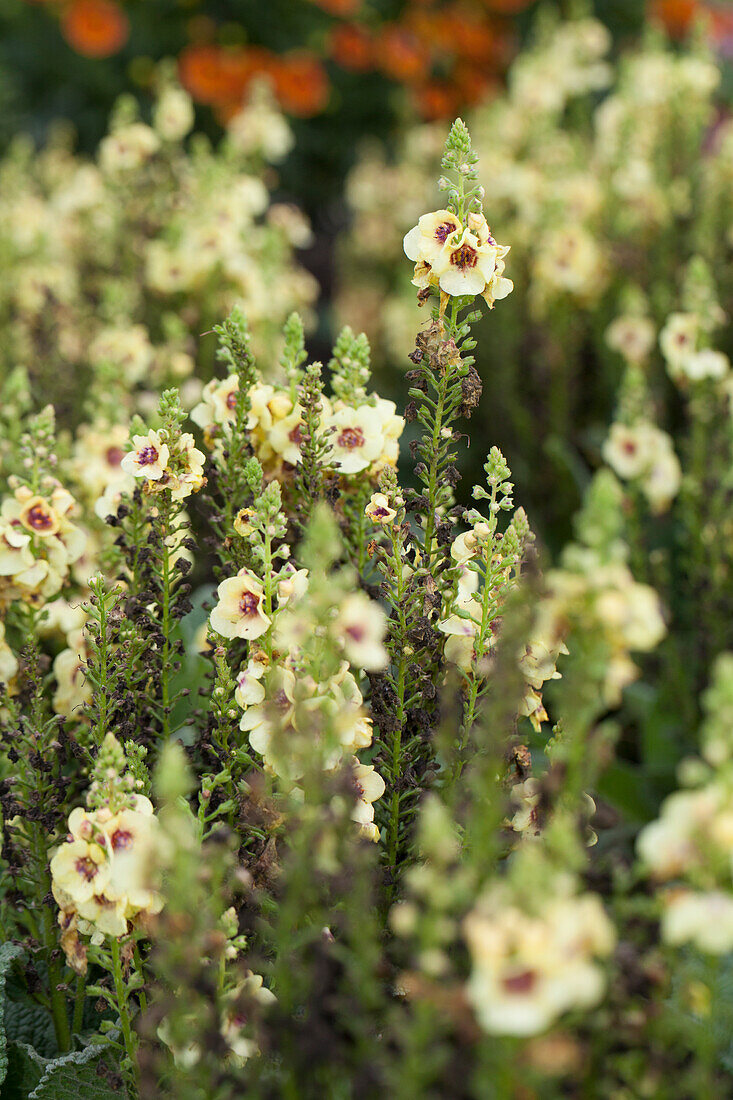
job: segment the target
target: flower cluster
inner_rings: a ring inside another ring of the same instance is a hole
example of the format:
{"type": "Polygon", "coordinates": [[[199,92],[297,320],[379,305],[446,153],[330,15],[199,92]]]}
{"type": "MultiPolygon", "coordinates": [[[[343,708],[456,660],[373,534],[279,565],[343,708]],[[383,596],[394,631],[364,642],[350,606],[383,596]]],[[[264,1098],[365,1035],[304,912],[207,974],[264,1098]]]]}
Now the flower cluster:
{"type": "Polygon", "coordinates": [[[124,752],[112,734],[108,734],[96,760],[94,778],[88,793],[88,810],[78,807],[69,815],[67,839],[53,852],[50,864],[53,894],[60,910],[61,941],[69,964],[80,973],[86,971],[86,951],[79,938],[80,934],[102,941],[105,936],[120,937],[127,933],[132,923],[159,913],[163,898],[152,886],[156,820],[151,801],[134,790],[138,782],[126,769],[124,752]]]}
{"type": "Polygon", "coordinates": [[[94,162],[72,154],[62,139],[54,141],[36,157],[19,141],[2,162],[3,194],[0,206],[0,243],[9,277],[0,297],[0,325],[4,334],[2,360],[8,370],[23,363],[35,391],[64,410],[73,408],[72,422],[79,421],[79,388],[67,389],[69,377],[78,378],[82,389],[91,386],[89,406],[115,423],[149,392],[166,383],[189,382],[189,405],[194,403],[202,385],[194,376],[193,339],[239,300],[257,323],[258,350],[273,351],[281,323],[295,306],[306,310],[315,297],[315,283],[294,261],[294,249],[308,243],[310,231],[304,217],[291,205],[271,202],[264,179],[268,154],[279,155],[247,132],[248,120],[257,119],[264,105],[261,93],[242,111],[235,130],[215,150],[197,138],[186,148],[193,117],[190,98],[178,85],[163,82],[150,125],[139,120],[127,99],[119,104],[94,162]]]}
{"type": "Polygon", "coordinates": [[[158,431],[151,430],[146,435],[134,435],[132,441],[133,446],[120,461],[121,472],[141,480],[147,492],[158,493],[169,490],[173,500],[182,500],[201,489],[205,481],[203,473],[204,454],[196,448],[193,434],[179,432],[173,440],[165,429],[158,431]]]}
{"type": "Polygon", "coordinates": [[[569,1010],[591,1008],[601,999],[605,985],[604,974],[596,960],[611,953],[615,940],[613,928],[598,897],[591,894],[576,894],[572,882],[560,878],[533,912],[529,912],[512,896],[511,889],[504,884],[493,886],[479,899],[475,908],[464,920],[464,933],[471,956],[472,970],[467,992],[480,1024],[487,1031],[494,1034],[526,1036],[544,1031],[561,1015],[569,1010]]]}
{"type": "Polygon", "coordinates": [[[733,945],[733,744],[729,729],[733,659],[730,654],[722,654],[714,667],[712,684],[702,698],[707,714],[701,730],[702,759],[689,759],[680,764],[680,776],[693,786],[677,791],[664,800],[659,817],[640,832],[637,844],[639,857],[648,874],[657,882],[671,883],[662,894],[662,936],[670,946],[693,942],[703,953],[726,954],[733,945]]]}
{"type": "Polygon", "coordinates": [[[285,530],[280,507],[280,484],[273,480],[255,499],[243,527],[241,513],[235,521],[235,529],[249,539],[257,560],[284,560],[283,567],[260,576],[247,567],[218,584],[217,601],[209,617],[210,630],[223,639],[248,641],[248,656],[236,677],[234,700],[244,710],[239,725],[266,770],[291,791],[318,760],[326,775],[346,767],[353,803],[350,813],[363,835],[378,841],[373,804],[385,791],[385,783],[372,766],[361,763],[356,754],[372,745],[372,723],[350,662],[363,671],[383,670],[389,659],[383,643],[387,620],[381,608],[362,593],[340,592],[337,581],[331,591],[323,590],[325,579],[317,578],[314,590],[309,568],[298,568],[290,561],[287,543],[271,545],[271,534],[285,530]]]}
{"type": "MultiPolygon", "coordinates": [[[[367,471],[374,480],[385,463],[396,464],[399,442],[405,419],[397,414],[395,403],[374,395],[359,405],[348,404],[341,399],[321,398],[322,429],[328,440],[328,466],[341,475],[350,476],[367,471]]],[[[296,466],[301,463],[301,442],[304,431],[304,411],[291,389],[258,382],[248,390],[249,410],[247,428],[256,455],[268,475],[281,475],[284,468],[296,466]]],[[[202,427],[208,446],[216,447],[223,428],[234,421],[239,380],[236,374],[224,380],[213,380],[204,387],[201,400],[191,412],[192,421],[202,427]]]]}
{"type": "Polygon", "coordinates": [[[547,577],[548,596],[541,602],[538,612],[540,627],[545,638],[553,639],[554,644],[566,637],[570,624],[583,623],[598,642],[602,641],[606,651],[602,691],[605,702],[610,707],[619,706],[623,689],[637,678],[639,671],[630,654],[653,651],[667,632],[661,602],[654,588],[636,581],[624,561],[605,561],[594,552],[586,549],[575,548],[567,557],[567,568],[550,571],[547,577]]]}
{"type": "Polygon", "coordinates": [[[624,480],[636,483],[648,501],[653,513],[665,511],[678,492],[681,481],[681,468],[670,436],[655,425],[645,420],[639,420],[631,424],[616,422],[612,425],[602,450],[603,458],[618,476],[624,480]]]}
{"type": "Polygon", "coordinates": [[[30,604],[39,604],[58,594],[68,576],[71,566],[85,553],[86,535],[70,518],[75,509],[75,500],[56,480],[49,480],[36,492],[26,484],[17,486],[12,496],[6,497],[0,506],[0,609],[17,600],[30,604]]]}
{"type": "Polygon", "coordinates": [[[670,377],[676,382],[683,386],[706,381],[718,382],[725,379],[730,374],[730,361],[724,353],[709,346],[704,346],[710,338],[711,331],[725,320],[725,316],[718,306],[712,318],[693,313],[675,312],[669,316],[659,338],[660,345],[670,377]]]}
{"type": "Polygon", "coordinates": [[[470,295],[482,295],[490,307],[498,300],[507,297],[513,289],[513,283],[503,275],[508,247],[500,245],[494,240],[484,215],[478,212],[469,214],[466,226],[462,225],[455,214],[448,210],[439,210],[422,216],[418,224],[404,238],[404,250],[409,259],[415,262],[413,284],[421,290],[436,286],[445,294],[453,296],[470,295]]]}

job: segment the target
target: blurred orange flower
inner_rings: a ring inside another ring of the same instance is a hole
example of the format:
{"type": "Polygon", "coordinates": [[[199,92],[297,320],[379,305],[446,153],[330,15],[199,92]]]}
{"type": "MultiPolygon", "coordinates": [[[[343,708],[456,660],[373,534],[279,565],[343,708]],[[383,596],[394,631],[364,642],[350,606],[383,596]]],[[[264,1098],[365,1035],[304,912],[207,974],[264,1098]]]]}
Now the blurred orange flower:
{"type": "Polygon", "coordinates": [[[697,0],[652,0],[650,7],[650,15],[662,21],[670,34],[675,37],[683,37],[689,30],[694,20],[703,10],[697,0]]]}
{"type": "Polygon", "coordinates": [[[416,34],[396,24],[385,26],[378,38],[376,48],[376,55],[380,66],[385,73],[394,79],[406,83],[414,83],[423,79],[427,72],[430,61],[429,50],[416,34]]]}
{"type": "Polygon", "coordinates": [[[223,52],[218,46],[211,44],[194,44],[185,48],[181,53],[178,60],[180,82],[198,102],[205,104],[216,104],[232,97],[232,83],[223,59],[223,52]]]}
{"type": "Polygon", "coordinates": [[[357,72],[364,72],[373,67],[374,59],[374,50],[372,40],[368,32],[362,27],[356,24],[344,23],[333,28],[329,38],[329,54],[341,67],[357,72]]]}
{"type": "Polygon", "coordinates": [[[414,97],[417,108],[422,116],[428,120],[433,120],[445,118],[455,114],[460,103],[460,94],[455,84],[451,82],[432,80],[415,89],[414,97]]]}
{"type": "Polygon", "coordinates": [[[712,36],[715,43],[722,46],[728,45],[729,47],[733,46],[733,11],[729,10],[728,11],[713,9],[711,12],[711,21],[712,36]]]}
{"type": "Polygon", "coordinates": [[[327,12],[334,15],[344,17],[352,16],[358,12],[362,5],[362,0],[312,0],[312,2],[327,12]]]}
{"type": "Polygon", "coordinates": [[[510,15],[516,14],[531,6],[536,0],[483,0],[484,5],[491,11],[501,14],[510,15]]]}
{"type": "Polygon", "coordinates": [[[286,55],[273,58],[271,72],[276,94],[283,108],[286,112],[303,117],[309,117],[318,113],[326,106],[330,93],[330,86],[324,68],[316,56],[306,51],[299,51],[286,55]]]}
{"type": "Polygon", "coordinates": [[[129,35],[129,22],[125,13],[114,0],[74,0],[61,17],[61,30],[69,45],[79,53],[89,58],[105,58],[118,52],[127,42],[129,35]]]}

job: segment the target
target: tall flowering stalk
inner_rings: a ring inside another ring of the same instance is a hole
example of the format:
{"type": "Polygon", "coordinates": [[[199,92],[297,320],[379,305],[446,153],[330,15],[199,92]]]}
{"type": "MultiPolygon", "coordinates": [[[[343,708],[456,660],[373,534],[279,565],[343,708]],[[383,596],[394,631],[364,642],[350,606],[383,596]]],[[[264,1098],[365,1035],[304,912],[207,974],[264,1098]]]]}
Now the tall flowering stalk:
{"type": "MultiPolygon", "coordinates": [[[[430,717],[443,669],[443,634],[436,629],[444,600],[456,587],[456,572],[450,553],[453,524],[454,487],[460,476],[456,467],[458,434],[455,426],[460,417],[470,415],[480,399],[481,383],[474,365],[471,324],[480,314],[470,310],[476,296],[481,294],[489,306],[512,291],[512,283],[502,275],[507,248],[497,244],[484,217],[474,151],[464,122],[456,120],[448,137],[442,164],[446,174],[438,184],[447,194],[447,208],[423,216],[405,238],[404,251],[415,262],[414,277],[420,303],[438,295],[431,322],[418,336],[412,359],[416,367],[407,375],[411,385],[407,419],[419,422],[423,434],[411,446],[421,490],[400,492],[387,474],[382,482],[384,504],[372,502],[366,511],[375,523],[388,529],[390,540],[384,540],[380,566],[386,598],[393,609],[388,644],[394,661],[378,693],[380,711],[384,708],[382,753],[389,762],[392,789],[387,848],[391,868],[396,875],[409,833],[407,824],[415,808],[415,796],[437,765],[425,733],[435,719],[430,717]],[[417,708],[422,712],[423,730],[408,729],[417,708]],[[408,770],[420,776],[419,782],[406,785],[403,779],[408,770]],[[405,521],[414,515],[414,528],[405,521]]],[[[486,603],[478,643],[483,649],[490,620],[486,603]]],[[[493,510],[489,516],[490,545],[497,519],[493,510]]],[[[468,706],[468,723],[472,722],[476,693],[468,706]]]]}

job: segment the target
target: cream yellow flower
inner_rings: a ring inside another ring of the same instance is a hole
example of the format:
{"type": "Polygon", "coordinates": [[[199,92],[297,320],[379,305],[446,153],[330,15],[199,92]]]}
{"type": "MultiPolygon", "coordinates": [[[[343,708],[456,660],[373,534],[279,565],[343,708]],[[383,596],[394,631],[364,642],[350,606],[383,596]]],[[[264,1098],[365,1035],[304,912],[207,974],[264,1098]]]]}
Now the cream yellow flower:
{"type": "Polygon", "coordinates": [[[383,779],[373,766],[360,763],[357,757],[352,757],[349,763],[352,783],[356,799],[351,816],[352,820],[360,826],[360,831],[365,837],[377,842],[379,838],[379,832],[374,822],[374,808],[373,803],[379,800],[384,794],[386,787],[383,779]]]}
{"type": "Polygon", "coordinates": [[[272,621],[263,611],[264,591],[263,586],[256,576],[244,567],[235,577],[229,578],[220,583],[217,590],[218,602],[210,614],[211,629],[228,638],[256,639],[266,632],[272,621]]]}
{"type": "Polygon", "coordinates": [[[308,588],[308,569],[298,569],[289,561],[284,568],[285,577],[278,581],[277,588],[278,606],[283,607],[296,604],[305,594],[308,588]]]}
{"type": "Polygon", "coordinates": [[[262,1008],[270,1005],[276,1001],[275,995],[265,986],[261,975],[248,972],[243,980],[226,995],[221,1028],[221,1033],[230,1050],[230,1059],[236,1064],[241,1066],[249,1058],[259,1053],[256,1039],[246,1031],[248,1023],[247,1005],[253,1003],[262,1008]]]}
{"type": "Polygon", "coordinates": [[[610,348],[620,353],[627,361],[635,363],[643,363],[648,357],[654,345],[656,334],[655,326],[649,318],[643,316],[623,315],[615,319],[606,331],[606,342],[610,348]]]}
{"type": "Polygon", "coordinates": [[[68,718],[74,717],[74,712],[92,699],[92,686],[86,675],[86,661],[87,657],[85,636],[82,629],[73,633],[69,639],[69,647],[61,651],[54,660],[53,669],[57,683],[57,687],[53,697],[53,707],[56,713],[68,718]]]}
{"type": "Polygon", "coordinates": [[[295,677],[292,671],[277,665],[271,672],[261,702],[247,707],[240,721],[240,729],[249,734],[249,742],[252,748],[263,757],[267,769],[284,778],[297,779],[301,773],[301,767],[287,755],[287,734],[294,729],[295,709],[295,677]]]}
{"type": "Polygon", "coordinates": [[[101,894],[109,883],[110,875],[110,867],[104,850],[99,844],[77,839],[60,846],[52,857],[50,865],[52,878],[55,886],[71,899],[76,906],[88,901],[96,894],[101,894]]]}
{"type": "Polygon", "coordinates": [[[418,224],[404,237],[403,248],[408,258],[414,262],[423,261],[432,266],[440,257],[449,238],[461,230],[461,225],[456,215],[447,210],[439,210],[424,215],[418,220],[418,224]]]}
{"type": "Polygon", "coordinates": [[[194,111],[192,99],[183,88],[171,85],[164,89],[155,106],[153,117],[154,128],[158,135],[165,141],[178,141],[191,131],[194,120],[194,111]]]}
{"type": "Polygon", "coordinates": [[[397,515],[397,511],[390,506],[389,501],[386,495],[382,493],[377,493],[372,495],[365,509],[365,514],[375,523],[383,526],[391,523],[397,515]]]}
{"type": "Polygon", "coordinates": [[[30,545],[30,536],[21,529],[20,524],[10,519],[6,520],[0,518],[0,576],[12,576],[33,566],[35,560],[30,545]]]}
{"type": "Polygon", "coordinates": [[[0,619],[0,684],[5,685],[6,689],[9,688],[18,670],[18,662],[16,657],[5,638],[5,624],[0,619]]]}
{"type": "Polygon", "coordinates": [[[614,932],[598,898],[592,895],[548,897],[536,915],[523,912],[500,886],[484,897],[464,922],[464,932],[474,965],[466,990],[481,1027],[491,1034],[526,1036],[543,1032],[561,1015],[570,1009],[593,1007],[601,998],[605,986],[604,975],[594,958],[609,955],[614,943],[614,932]]]}
{"type": "Polygon", "coordinates": [[[679,373],[690,381],[696,381],[711,380],[718,381],[725,378],[730,370],[730,361],[724,353],[711,348],[707,348],[693,353],[680,364],[679,373]]]}
{"type": "Polygon", "coordinates": [[[301,444],[303,428],[302,409],[300,405],[295,405],[289,413],[274,422],[266,438],[267,442],[274,452],[282,457],[284,461],[294,466],[299,464],[301,460],[300,444],[301,444]]]}
{"type": "Polygon", "coordinates": [[[661,349],[673,378],[677,375],[686,362],[696,351],[700,328],[700,319],[696,314],[676,312],[670,315],[660,335],[659,341],[661,349]]]}
{"type": "Polygon", "coordinates": [[[123,471],[135,477],[140,477],[153,481],[163,478],[166,472],[166,468],[170,455],[168,444],[164,441],[160,432],[152,430],[145,435],[134,435],[133,440],[133,449],[126,454],[120,463],[123,471]]]}
{"type": "Polygon", "coordinates": [[[473,295],[482,294],[495,278],[499,250],[492,237],[483,243],[466,227],[457,239],[449,241],[444,249],[431,266],[441,290],[450,295],[473,295]]]}
{"type": "Polygon", "coordinates": [[[733,949],[733,894],[717,890],[700,892],[683,889],[672,890],[664,900],[661,926],[662,938],[666,943],[675,946],[685,943],[692,943],[701,951],[711,954],[726,954],[733,949]]]}
{"type": "Polygon", "coordinates": [[[380,606],[363,593],[357,592],[346,597],[341,604],[338,615],[334,623],[334,632],[341,642],[346,656],[353,665],[368,671],[378,671],[387,667],[389,657],[383,643],[388,618],[380,606]]]}
{"type": "Polygon", "coordinates": [[[348,475],[357,473],[367,468],[382,452],[384,441],[381,412],[373,406],[364,405],[356,408],[346,407],[338,409],[328,421],[328,425],[332,430],[329,440],[331,448],[328,461],[339,473],[348,475]]]}
{"type": "Polygon", "coordinates": [[[99,148],[99,160],[102,171],[111,175],[121,172],[128,172],[138,168],[157,152],[160,141],[154,130],[142,123],[136,122],[120,128],[103,139],[99,148]]]}
{"type": "Polygon", "coordinates": [[[58,533],[60,525],[60,518],[50,504],[40,496],[32,496],[24,502],[18,518],[24,527],[38,537],[44,538],[52,536],[58,533]]]}
{"type": "Polygon", "coordinates": [[[265,696],[265,688],[261,681],[268,667],[268,662],[263,652],[260,659],[256,656],[251,657],[245,668],[241,669],[237,677],[235,693],[235,700],[240,707],[245,708],[263,703],[265,696]]]}
{"type": "Polygon", "coordinates": [[[189,433],[182,433],[176,443],[175,454],[176,470],[168,486],[171,490],[172,498],[178,500],[184,499],[192,493],[197,491],[205,484],[204,469],[205,455],[195,447],[194,437],[189,433]]]}

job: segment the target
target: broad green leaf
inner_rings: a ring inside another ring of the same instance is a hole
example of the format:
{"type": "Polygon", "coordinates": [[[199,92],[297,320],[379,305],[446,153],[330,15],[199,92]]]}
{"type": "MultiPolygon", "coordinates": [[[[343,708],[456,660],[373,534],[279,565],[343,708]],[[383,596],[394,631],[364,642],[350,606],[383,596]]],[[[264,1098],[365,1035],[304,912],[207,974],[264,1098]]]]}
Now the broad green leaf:
{"type": "Polygon", "coordinates": [[[20,1001],[8,1000],[5,1005],[5,1029],[7,1041],[26,1044],[34,1048],[42,1057],[50,1059],[57,1055],[58,1051],[52,1016],[50,1012],[40,1006],[20,1001]]]}
{"type": "Polygon", "coordinates": [[[4,1020],[6,1002],[5,995],[5,985],[7,976],[13,962],[24,955],[23,947],[12,943],[3,943],[0,947],[0,1086],[4,1082],[7,1072],[8,1066],[7,1043],[4,1020]]]}

